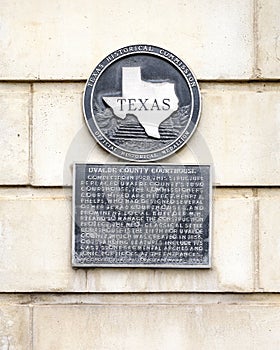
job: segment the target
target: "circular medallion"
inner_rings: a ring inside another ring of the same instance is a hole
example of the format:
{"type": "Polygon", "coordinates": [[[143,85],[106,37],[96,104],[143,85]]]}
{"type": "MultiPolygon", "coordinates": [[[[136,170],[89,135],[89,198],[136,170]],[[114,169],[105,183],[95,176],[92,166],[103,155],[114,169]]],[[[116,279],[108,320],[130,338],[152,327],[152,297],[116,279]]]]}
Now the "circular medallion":
{"type": "Polygon", "coordinates": [[[115,51],[102,60],[93,71],[86,85],[84,95],[84,113],[87,124],[92,135],[106,150],[121,158],[132,161],[144,162],[153,161],[165,158],[183,146],[189,139],[198,125],[200,113],[200,94],[198,84],[193,74],[186,64],[175,55],[168,51],[159,47],[147,45],[131,45],[115,51]]]}

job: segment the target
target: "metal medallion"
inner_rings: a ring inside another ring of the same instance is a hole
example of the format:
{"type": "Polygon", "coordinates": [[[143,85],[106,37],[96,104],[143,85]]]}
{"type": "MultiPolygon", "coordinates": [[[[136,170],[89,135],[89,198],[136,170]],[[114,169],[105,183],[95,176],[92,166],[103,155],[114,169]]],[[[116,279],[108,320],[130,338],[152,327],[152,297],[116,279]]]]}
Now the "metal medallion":
{"type": "Polygon", "coordinates": [[[84,95],[84,113],[87,124],[92,135],[106,150],[121,158],[132,161],[144,162],[153,161],[165,158],[183,146],[190,138],[198,125],[200,113],[200,93],[197,81],[188,66],[175,55],[168,51],[159,47],[148,45],[131,45],[115,51],[102,60],[93,71],[86,85],[84,95]]]}

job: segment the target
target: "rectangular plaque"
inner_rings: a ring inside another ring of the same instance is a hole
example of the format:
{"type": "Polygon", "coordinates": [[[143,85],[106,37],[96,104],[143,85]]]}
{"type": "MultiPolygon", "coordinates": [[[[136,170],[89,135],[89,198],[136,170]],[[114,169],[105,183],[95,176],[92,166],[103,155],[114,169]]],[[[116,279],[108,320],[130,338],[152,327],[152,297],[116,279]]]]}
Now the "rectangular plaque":
{"type": "Polygon", "coordinates": [[[211,181],[210,166],[206,165],[141,164],[118,164],[74,164],[73,216],[73,246],[72,263],[74,267],[148,267],[171,268],[210,268],[211,236],[211,181]]]}

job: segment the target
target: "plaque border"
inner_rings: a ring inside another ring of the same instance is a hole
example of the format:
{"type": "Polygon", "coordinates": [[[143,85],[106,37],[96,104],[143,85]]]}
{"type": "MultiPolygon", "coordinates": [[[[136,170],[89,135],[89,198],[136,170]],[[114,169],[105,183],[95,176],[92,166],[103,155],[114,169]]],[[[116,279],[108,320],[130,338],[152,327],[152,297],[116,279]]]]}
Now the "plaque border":
{"type": "Polygon", "coordinates": [[[212,269],[212,243],[213,217],[212,219],[213,211],[213,171],[211,164],[185,164],[163,163],[148,163],[133,163],[121,162],[99,163],[95,163],[73,162],[73,175],[72,198],[72,227],[71,231],[72,237],[72,246],[71,253],[72,251],[71,262],[72,268],[127,268],[166,269],[212,269]],[[99,165],[119,165],[144,166],[151,165],[149,166],[157,165],[168,166],[172,165],[176,166],[205,166],[209,167],[209,251],[209,263],[202,265],[174,265],[170,264],[166,265],[161,264],[151,264],[147,265],[133,264],[87,264],[77,263],[74,258],[75,252],[75,211],[76,175],[76,165],[90,165],[88,164],[99,165]]]}
{"type": "Polygon", "coordinates": [[[91,135],[98,144],[107,151],[115,156],[120,158],[125,161],[132,161],[140,163],[157,161],[169,157],[184,146],[190,139],[193,135],[199,123],[201,115],[201,94],[198,82],[191,68],[186,64],[179,57],[168,50],[155,45],[143,44],[132,44],[116,50],[110,53],[101,61],[97,65],[92,72],[85,85],[83,96],[83,113],[86,124],[91,135]],[[94,114],[92,110],[91,98],[96,84],[103,72],[112,64],[116,61],[129,56],[139,54],[147,54],[164,59],[176,68],[184,78],[189,87],[189,90],[191,95],[192,107],[190,120],[183,131],[180,136],[167,146],[154,151],[140,152],[125,150],[120,147],[113,144],[103,133],[93,119],[94,114]],[[181,64],[180,66],[168,57],[160,53],[161,50],[176,57],[181,64]],[[127,52],[122,53],[113,58],[109,61],[106,61],[108,57],[113,56],[117,52],[123,51],[127,49],[127,52]],[[158,52],[142,49],[145,47],[156,49],[158,52]],[[129,47],[142,48],[131,52],[129,47]],[[196,84],[192,88],[190,78],[191,77],[196,84]],[[181,66],[188,70],[188,75],[182,70],[181,66]],[[89,122],[92,117],[94,129],[93,129],[89,122]],[[194,124],[189,132],[188,130],[191,123],[194,124]],[[194,115],[196,118],[196,123],[192,122],[194,115]],[[173,147],[172,151],[167,151],[169,147],[173,147]],[[197,108],[195,115],[194,114],[195,104],[197,108]],[[89,118],[87,117],[90,112],[92,114],[89,118]],[[94,82],[92,82],[93,77],[94,75],[94,82]],[[98,73],[94,72],[98,69],[98,73]]]}

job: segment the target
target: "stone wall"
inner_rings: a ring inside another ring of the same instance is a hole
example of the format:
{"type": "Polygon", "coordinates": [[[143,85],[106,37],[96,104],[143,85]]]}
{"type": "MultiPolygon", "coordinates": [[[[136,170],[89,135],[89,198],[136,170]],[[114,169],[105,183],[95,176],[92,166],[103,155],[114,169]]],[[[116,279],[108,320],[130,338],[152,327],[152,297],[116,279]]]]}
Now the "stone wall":
{"type": "Polygon", "coordinates": [[[84,0],[14,1],[2,0],[0,19],[0,121],[1,128],[0,217],[0,350],[45,350],[130,349],[177,350],[193,348],[200,349],[280,349],[280,344],[280,178],[280,36],[279,17],[280,5],[277,0],[227,0],[197,1],[145,0],[139,1],[117,0],[84,0]],[[211,269],[170,269],[118,268],[72,269],[71,264],[71,165],[73,161],[117,162],[116,158],[100,148],[89,134],[83,118],[82,95],[86,80],[97,63],[115,49],[134,43],[146,43],[163,47],[175,53],[192,68],[199,81],[202,92],[202,114],[199,126],[189,143],[166,161],[171,163],[210,162],[214,167],[213,216],[213,256],[211,269]]]}

